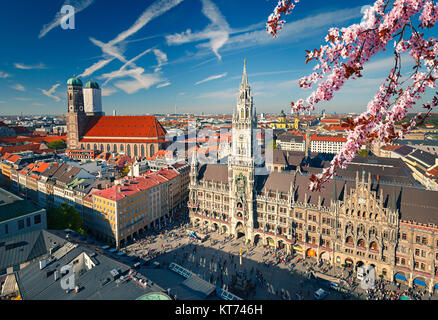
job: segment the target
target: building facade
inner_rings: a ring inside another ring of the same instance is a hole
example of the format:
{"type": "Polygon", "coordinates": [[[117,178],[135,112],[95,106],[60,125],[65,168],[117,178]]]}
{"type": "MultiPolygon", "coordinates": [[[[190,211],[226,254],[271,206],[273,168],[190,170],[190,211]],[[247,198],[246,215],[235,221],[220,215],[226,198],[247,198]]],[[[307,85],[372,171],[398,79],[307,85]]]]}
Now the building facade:
{"type": "Polygon", "coordinates": [[[356,180],[333,179],[327,182],[322,192],[308,192],[309,177],[297,171],[271,172],[266,176],[255,175],[251,129],[256,128],[256,118],[245,66],[236,109],[233,116],[232,152],[227,165],[213,164],[198,164],[195,152],[192,159],[190,172],[189,215],[193,225],[237,237],[244,237],[246,243],[266,245],[285,248],[290,252],[294,251],[306,258],[324,259],[334,265],[349,267],[353,269],[364,264],[374,266],[378,275],[386,279],[421,285],[432,291],[438,287],[438,196],[436,192],[406,186],[402,187],[371,179],[371,174],[356,172],[356,180]]]}

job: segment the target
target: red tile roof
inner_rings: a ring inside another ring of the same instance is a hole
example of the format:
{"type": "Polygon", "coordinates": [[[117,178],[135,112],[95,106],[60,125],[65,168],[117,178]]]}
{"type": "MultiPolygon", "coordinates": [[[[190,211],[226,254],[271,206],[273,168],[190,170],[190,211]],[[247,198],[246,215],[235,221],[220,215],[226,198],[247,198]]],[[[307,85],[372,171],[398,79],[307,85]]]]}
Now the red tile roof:
{"type": "Polygon", "coordinates": [[[160,139],[119,139],[113,138],[101,139],[97,139],[88,137],[80,140],[81,143],[161,143],[165,142],[164,138],[160,139]]]}
{"type": "Polygon", "coordinates": [[[105,138],[113,137],[124,138],[164,138],[166,134],[165,130],[159,122],[154,116],[94,116],[89,119],[85,132],[84,139],[93,137],[96,138],[100,137],[105,138]]]}
{"type": "Polygon", "coordinates": [[[39,164],[38,162],[34,168],[33,168],[32,172],[36,172],[41,174],[42,173],[50,167],[50,163],[39,162],[39,164]]]}
{"type": "Polygon", "coordinates": [[[178,172],[172,169],[165,168],[160,170],[156,172],[152,172],[140,177],[133,178],[131,177],[127,177],[123,179],[123,183],[113,186],[104,190],[98,191],[94,194],[100,197],[115,201],[131,196],[137,193],[155,186],[172,179],[179,175],[178,172]]]}
{"type": "Polygon", "coordinates": [[[26,142],[35,143],[43,142],[47,143],[62,140],[66,141],[67,137],[65,135],[61,136],[57,136],[37,137],[20,136],[14,137],[0,137],[0,142],[9,143],[22,143],[26,142]]]}
{"type": "Polygon", "coordinates": [[[41,144],[39,143],[35,143],[31,144],[21,145],[8,146],[4,146],[0,147],[0,154],[7,153],[5,152],[11,153],[27,151],[32,151],[36,152],[40,150],[41,146],[41,144]]]}

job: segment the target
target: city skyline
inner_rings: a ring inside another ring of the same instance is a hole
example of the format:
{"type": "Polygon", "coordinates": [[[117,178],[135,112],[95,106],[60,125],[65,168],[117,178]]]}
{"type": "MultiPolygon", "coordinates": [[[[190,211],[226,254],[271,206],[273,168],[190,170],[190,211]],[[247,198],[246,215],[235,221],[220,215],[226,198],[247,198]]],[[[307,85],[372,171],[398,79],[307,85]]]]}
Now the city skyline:
{"type": "MultiPolygon", "coordinates": [[[[2,4],[2,34],[5,48],[1,54],[0,75],[1,90],[0,111],[2,115],[11,114],[11,110],[18,110],[25,115],[38,113],[61,114],[66,111],[66,80],[75,74],[84,81],[96,80],[103,89],[103,110],[110,115],[115,108],[118,114],[153,114],[159,109],[164,113],[193,113],[230,114],[234,106],[244,58],[248,60],[248,76],[252,84],[258,112],[277,113],[284,109],[288,114],[290,101],[306,97],[310,90],[299,90],[298,79],[312,72],[313,64],[305,65],[304,50],[319,47],[331,26],[341,27],[360,22],[362,17],[361,8],[373,1],[356,1],[353,6],[347,0],[328,4],[321,1],[317,8],[304,2],[275,40],[265,30],[266,20],[276,1],[256,1],[249,8],[246,4],[223,1],[197,0],[148,1],[127,6],[111,2],[107,5],[99,1],[69,1],[76,9],[74,30],[63,30],[55,16],[65,2],[57,1],[49,6],[27,3],[29,13],[22,13],[22,4],[2,4]],[[4,31],[13,26],[16,34],[10,35],[4,31]],[[14,19],[17,14],[26,15],[26,19],[14,19]],[[96,24],[94,19],[105,16],[96,24]]],[[[330,103],[321,103],[319,111],[325,108],[328,113],[362,112],[390,68],[393,58],[382,54],[369,62],[362,78],[346,85],[330,103]]],[[[409,58],[405,56],[405,66],[410,66],[409,58]]]]}

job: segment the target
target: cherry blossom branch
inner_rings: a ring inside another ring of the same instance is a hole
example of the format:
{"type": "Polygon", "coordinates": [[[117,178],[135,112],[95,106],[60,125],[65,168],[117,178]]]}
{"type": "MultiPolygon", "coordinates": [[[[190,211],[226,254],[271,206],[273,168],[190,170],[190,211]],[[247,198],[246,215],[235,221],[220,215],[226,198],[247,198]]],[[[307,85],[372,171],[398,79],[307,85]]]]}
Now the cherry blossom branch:
{"type": "MultiPolygon", "coordinates": [[[[327,43],[312,51],[306,50],[306,63],[313,60],[317,62],[313,73],[300,79],[299,84],[301,88],[310,88],[316,84],[316,89],[306,98],[291,103],[292,112],[314,110],[316,104],[322,101],[330,101],[336,91],[340,90],[349,79],[356,79],[360,77],[365,64],[376,54],[386,49],[390,41],[394,40],[394,54],[395,64],[384,83],[380,87],[373,100],[368,103],[367,110],[354,119],[348,119],[344,125],[348,130],[347,142],[333,160],[330,167],[323,169],[321,174],[311,176],[310,190],[320,190],[323,184],[333,176],[337,168],[345,168],[355,156],[364,143],[377,141],[388,143],[400,138],[420,122],[421,124],[431,114],[431,110],[437,106],[438,96],[433,97],[432,101],[423,105],[427,110],[426,114],[419,113],[408,123],[403,124],[401,130],[396,134],[395,123],[403,120],[428,88],[436,88],[435,82],[438,78],[438,41],[434,38],[425,39],[423,33],[419,33],[414,26],[413,19],[418,17],[420,29],[431,29],[438,20],[438,6],[431,0],[376,0],[373,6],[365,11],[364,18],[360,24],[354,24],[346,28],[331,28],[325,39],[327,43]],[[414,73],[408,78],[414,82],[403,89],[402,86],[406,81],[401,82],[401,53],[408,51],[415,62],[414,73]],[[407,35],[407,28],[411,30],[411,36],[407,35]],[[428,72],[421,72],[424,68],[428,72]]],[[[267,29],[275,38],[285,23],[281,18],[283,14],[290,14],[295,6],[292,1],[279,1],[268,20],[267,29]]]]}

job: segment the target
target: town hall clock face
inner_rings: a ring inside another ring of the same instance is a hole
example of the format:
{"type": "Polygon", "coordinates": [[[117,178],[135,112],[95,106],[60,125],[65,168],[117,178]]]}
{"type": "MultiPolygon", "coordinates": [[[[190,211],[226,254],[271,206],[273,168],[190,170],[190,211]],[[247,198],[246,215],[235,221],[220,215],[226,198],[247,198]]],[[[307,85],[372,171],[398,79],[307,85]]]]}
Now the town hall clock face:
{"type": "Polygon", "coordinates": [[[238,193],[245,193],[246,179],[246,177],[240,173],[236,178],[236,189],[238,193]]]}

